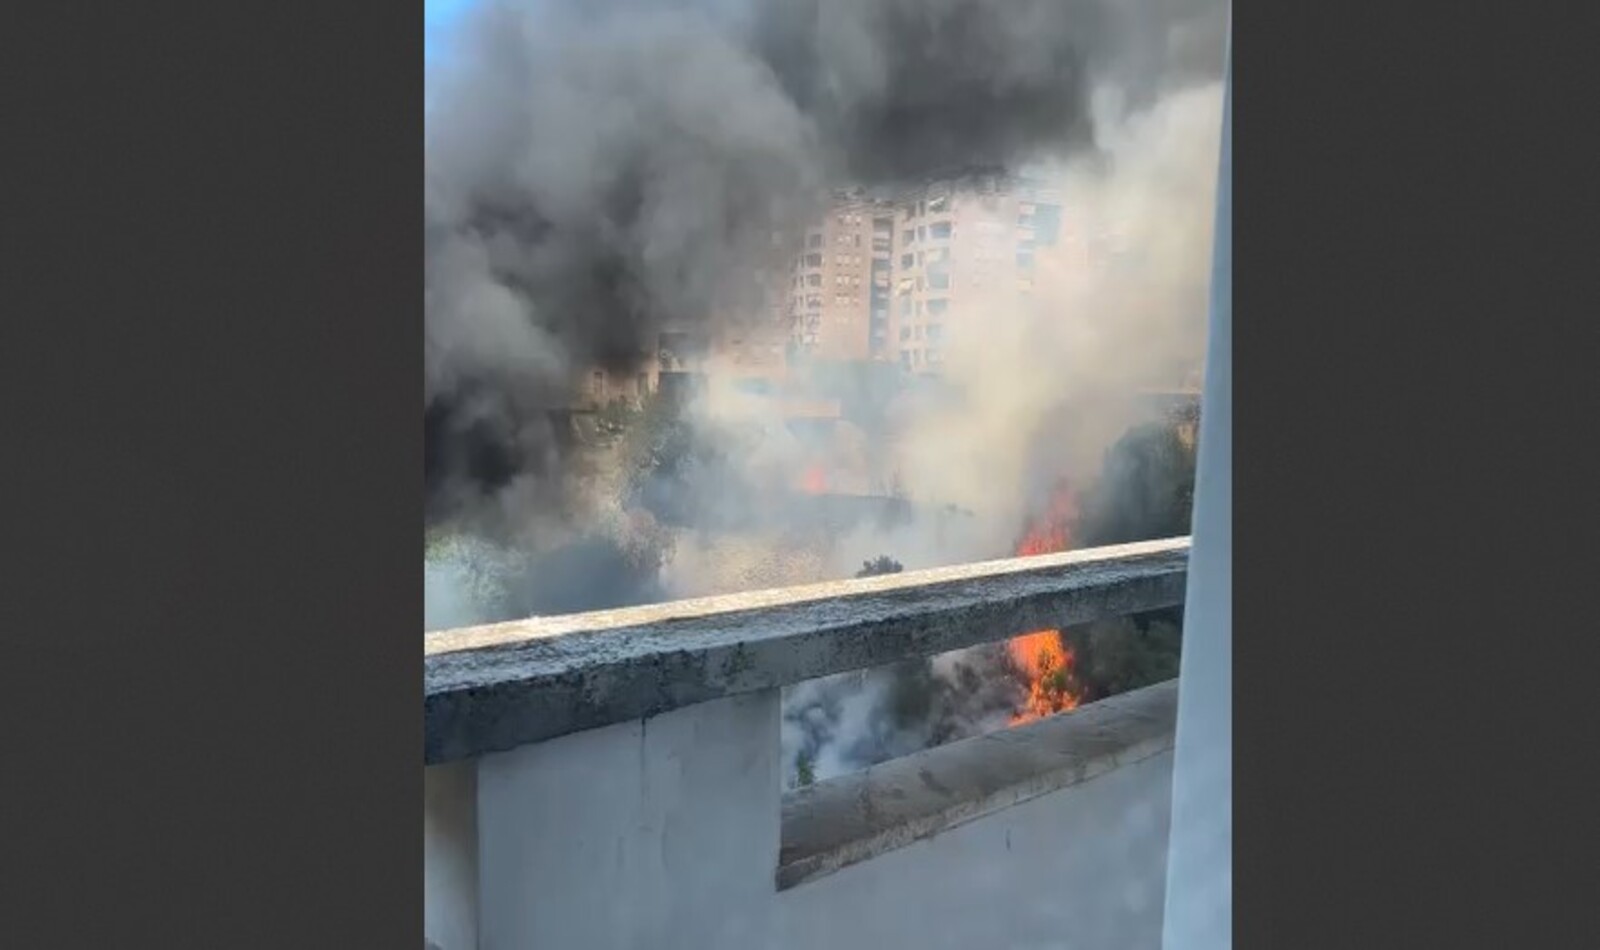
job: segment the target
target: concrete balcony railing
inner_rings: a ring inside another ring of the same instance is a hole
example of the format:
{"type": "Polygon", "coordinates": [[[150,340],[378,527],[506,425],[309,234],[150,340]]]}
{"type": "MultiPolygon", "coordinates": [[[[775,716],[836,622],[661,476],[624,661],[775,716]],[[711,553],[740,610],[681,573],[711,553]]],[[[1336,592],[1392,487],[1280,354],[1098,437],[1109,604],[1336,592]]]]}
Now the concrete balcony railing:
{"type": "Polygon", "coordinates": [[[1154,948],[1160,946],[1177,682],[1154,685],[1027,725],[949,744],[784,793],[779,750],[780,688],[813,678],[1184,602],[1190,541],[1177,539],[450,631],[427,638],[425,702],[426,936],[440,950],[637,948],[990,947],[1154,948]]]}

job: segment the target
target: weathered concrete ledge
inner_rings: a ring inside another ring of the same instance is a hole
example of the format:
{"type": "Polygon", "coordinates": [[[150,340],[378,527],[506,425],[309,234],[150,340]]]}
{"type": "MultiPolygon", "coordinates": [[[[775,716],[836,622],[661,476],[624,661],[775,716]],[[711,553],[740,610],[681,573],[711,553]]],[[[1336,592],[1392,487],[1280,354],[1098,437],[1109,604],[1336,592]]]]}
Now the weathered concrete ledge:
{"type": "Polygon", "coordinates": [[[484,754],[740,693],[779,687],[826,675],[958,649],[1026,632],[1181,604],[1184,594],[1190,541],[1187,537],[632,608],[552,617],[440,632],[428,637],[425,647],[425,762],[431,764],[484,754]]]}
{"type": "Polygon", "coordinates": [[[941,746],[790,792],[785,796],[782,813],[782,841],[776,883],[781,891],[864,860],[1171,749],[1175,725],[1177,681],[1173,680],[1099,701],[1067,714],[941,746]]]}

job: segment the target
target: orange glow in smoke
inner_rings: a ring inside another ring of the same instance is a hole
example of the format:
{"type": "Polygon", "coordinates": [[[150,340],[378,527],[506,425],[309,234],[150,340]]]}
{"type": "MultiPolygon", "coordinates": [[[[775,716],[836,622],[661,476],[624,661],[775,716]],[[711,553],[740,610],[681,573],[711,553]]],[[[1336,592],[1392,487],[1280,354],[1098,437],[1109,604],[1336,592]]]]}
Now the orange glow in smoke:
{"type": "MultiPolygon", "coordinates": [[[[1028,693],[1023,706],[1010,720],[1013,725],[1077,708],[1081,699],[1074,675],[1075,657],[1070,647],[1065,644],[1058,630],[1042,630],[1015,637],[1008,642],[1008,650],[1015,664],[1028,678],[1028,693]]],[[[1061,482],[1053,493],[1046,511],[1025,532],[1016,549],[1017,556],[1032,556],[1065,551],[1072,548],[1071,528],[1078,512],[1076,495],[1068,484],[1061,482]]]]}
{"type": "Polygon", "coordinates": [[[807,494],[817,495],[826,493],[828,488],[826,472],[821,464],[814,464],[806,469],[801,480],[801,490],[807,494]]]}

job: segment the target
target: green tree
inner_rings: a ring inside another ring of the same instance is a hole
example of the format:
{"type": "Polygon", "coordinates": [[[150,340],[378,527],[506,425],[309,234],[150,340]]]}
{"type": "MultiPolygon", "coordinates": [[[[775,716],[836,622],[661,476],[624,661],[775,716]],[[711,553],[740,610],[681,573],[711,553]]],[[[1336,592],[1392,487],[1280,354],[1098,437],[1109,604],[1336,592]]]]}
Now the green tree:
{"type": "MultiPolygon", "coordinates": [[[[1085,546],[1113,545],[1185,535],[1190,532],[1195,474],[1195,452],[1179,435],[1176,423],[1151,423],[1131,429],[1108,451],[1096,489],[1088,497],[1080,529],[1085,546]]],[[[1176,677],[1180,656],[1182,612],[1176,608],[1133,616],[1108,619],[1065,632],[1086,678],[1088,702],[1176,677]]]]}
{"type": "Polygon", "coordinates": [[[1195,475],[1195,453],[1180,437],[1174,424],[1151,423],[1135,427],[1118,440],[1107,453],[1095,491],[1088,498],[1080,531],[1086,547],[1128,543],[1189,534],[1195,475]]]}
{"type": "Polygon", "coordinates": [[[855,573],[855,578],[862,578],[903,572],[904,568],[902,564],[886,555],[881,555],[874,559],[863,562],[863,567],[855,573]]]}
{"type": "Polygon", "coordinates": [[[813,756],[807,752],[803,751],[797,756],[796,769],[796,785],[800,787],[811,785],[815,780],[815,765],[813,756]]]}

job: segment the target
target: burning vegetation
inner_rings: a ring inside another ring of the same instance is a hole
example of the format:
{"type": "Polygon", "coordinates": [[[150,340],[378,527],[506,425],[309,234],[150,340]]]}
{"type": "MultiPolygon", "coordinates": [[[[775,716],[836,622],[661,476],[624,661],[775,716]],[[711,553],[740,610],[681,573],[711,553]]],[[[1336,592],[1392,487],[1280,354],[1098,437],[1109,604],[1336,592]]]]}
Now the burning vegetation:
{"type": "MultiPolygon", "coordinates": [[[[428,628],[820,580],[849,573],[862,557],[888,550],[914,568],[1005,553],[1017,514],[987,502],[1057,468],[1058,455],[1090,460],[1124,428],[1122,412],[1098,412],[1097,396],[1196,348],[1210,255],[1208,197],[1214,182],[1224,6],[1209,0],[1125,4],[1024,2],[1004,10],[980,0],[690,3],[513,2],[484,4],[462,29],[430,110],[425,187],[425,448],[428,628]],[[939,385],[893,361],[834,366],[791,348],[784,371],[808,404],[789,412],[771,398],[734,426],[701,390],[698,347],[768,311],[773,272],[784,278],[833,185],[915,192],[964,168],[1042,175],[1064,188],[1059,254],[1027,255],[1029,298],[989,291],[946,306],[939,385]],[[629,404],[572,409],[572,392],[594,374],[639,381],[629,404]],[[1113,225],[1142,256],[1090,267],[1088,246],[1113,225]],[[1082,410],[1067,424],[1042,422],[1063,401],[1082,410]],[[857,426],[860,445],[824,433],[857,426]]],[[[802,778],[818,778],[1084,704],[1170,676],[1176,665],[1178,616],[1040,630],[971,650],[805,684],[784,693],[784,754],[802,778]]],[[[1099,476],[1056,488],[1011,550],[1024,556],[1186,533],[1193,460],[1181,438],[1143,432],[1117,443],[1099,476]]],[[[867,575],[901,570],[887,555],[861,565],[867,575]]]]}
{"type": "MultiPolygon", "coordinates": [[[[1060,630],[1046,629],[1011,638],[1007,646],[1011,660],[1026,682],[1027,690],[1021,707],[1011,719],[1013,725],[1074,709],[1080,704],[1083,690],[1077,676],[1075,652],[1064,642],[1060,630]]],[[[1058,483],[1043,514],[1025,532],[1015,548],[1017,556],[1033,556],[1067,551],[1072,547],[1073,527],[1080,513],[1076,493],[1064,479],[1058,483]]]]}

